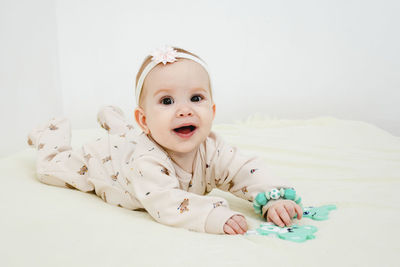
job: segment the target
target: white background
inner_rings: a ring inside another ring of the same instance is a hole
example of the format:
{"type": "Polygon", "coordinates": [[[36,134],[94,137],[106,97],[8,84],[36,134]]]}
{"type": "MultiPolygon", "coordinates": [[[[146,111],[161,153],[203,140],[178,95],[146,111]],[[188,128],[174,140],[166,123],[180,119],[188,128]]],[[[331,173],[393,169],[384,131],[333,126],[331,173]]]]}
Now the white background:
{"type": "Polygon", "coordinates": [[[375,125],[400,137],[400,33],[400,5],[398,1],[311,0],[267,1],[263,0],[229,1],[207,0],[198,1],[168,0],[139,1],[127,0],[54,0],[0,0],[0,113],[1,131],[0,157],[26,147],[26,135],[32,127],[54,116],[65,116],[71,119],[73,128],[97,128],[96,113],[101,104],[113,104],[119,106],[131,117],[135,106],[133,85],[137,70],[148,52],[164,44],[174,45],[196,53],[208,63],[212,75],[217,112],[216,123],[234,122],[257,112],[265,116],[280,119],[306,119],[321,116],[331,116],[342,119],[361,120],[375,125]]]}

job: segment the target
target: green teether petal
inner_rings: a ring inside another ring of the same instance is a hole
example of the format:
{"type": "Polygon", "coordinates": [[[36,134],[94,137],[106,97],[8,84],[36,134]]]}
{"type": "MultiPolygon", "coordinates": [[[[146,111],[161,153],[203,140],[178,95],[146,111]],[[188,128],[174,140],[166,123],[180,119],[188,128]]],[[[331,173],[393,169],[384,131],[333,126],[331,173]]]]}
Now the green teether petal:
{"type": "Polygon", "coordinates": [[[318,229],[314,226],[308,225],[302,226],[294,225],[290,227],[279,227],[271,223],[262,223],[259,228],[256,229],[256,232],[260,235],[275,235],[281,239],[300,243],[315,238],[314,234],[318,229]]]}
{"type": "Polygon", "coordinates": [[[336,205],[324,205],[326,206],[316,207],[305,207],[303,210],[303,217],[308,218],[315,220],[321,221],[322,220],[326,220],[330,217],[329,216],[330,211],[336,209],[336,205]]]}
{"type": "Polygon", "coordinates": [[[331,210],[336,210],[337,208],[337,206],[333,204],[329,205],[322,206],[324,207],[324,208],[330,211],[331,210]]]}
{"type": "Polygon", "coordinates": [[[315,235],[313,235],[317,230],[318,229],[314,226],[308,225],[304,226],[300,226],[294,225],[294,226],[287,228],[291,230],[290,231],[286,233],[279,234],[279,237],[282,239],[295,242],[305,242],[306,240],[310,240],[315,238],[315,235]]]}
{"type": "Polygon", "coordinates": [[[300,196],[296,196],[295,201],[296,204],[300,204],[301,202],[301,197],[300,196]]]}

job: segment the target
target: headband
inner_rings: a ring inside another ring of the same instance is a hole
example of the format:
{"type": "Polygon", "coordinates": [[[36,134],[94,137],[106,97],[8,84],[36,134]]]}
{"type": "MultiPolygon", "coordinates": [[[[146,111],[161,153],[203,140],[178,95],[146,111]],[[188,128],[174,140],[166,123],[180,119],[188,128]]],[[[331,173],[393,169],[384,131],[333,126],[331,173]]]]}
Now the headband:
{"type": "Polygon", "coordinates": [[[184,58],[189,59],[198,63],[206,70],[209,75],[208,67],[205,62],[198,58],[189,54],[182,52],[178,52],[170,46],[165,46],[155,50],[150,54],[152,57],[151,61],[145,68],[139,77],[137,85],[135,90],[136,98],[136,102],[139,106],[139,99],[142,89],[144,81],[149,72],[156,66],[161,62],[165,65],[168,63],[172,63],[178,60],[176,58],[184,58]]]}

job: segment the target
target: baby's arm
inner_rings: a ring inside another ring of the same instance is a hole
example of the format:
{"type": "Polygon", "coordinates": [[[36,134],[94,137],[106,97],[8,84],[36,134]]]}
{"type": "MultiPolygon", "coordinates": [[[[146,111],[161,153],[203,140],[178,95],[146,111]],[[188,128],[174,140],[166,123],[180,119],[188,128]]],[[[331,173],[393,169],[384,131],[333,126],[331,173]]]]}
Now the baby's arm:
{"type": "MultiPolygon", "coordinates": [[[[209,145],[216,148],[216,153],[209,159],[210,173],[209,179],[215,179],[215,181],[211,181],[217,188],[230,192],[239,197],[247,200],[253,202],[258,193],[267,192],[274,188],[291,188],[290,184],[281,179],[267,168],[266,163],[259,158],[247,156],[241,153],[236,148],[226,144],[218,135],[211,135],[211,140],[214,144],[209,145]]],[[[289,224],[295,213],[302,209],[294,201],[288,200],[283,202],[280,200],[271,200],[262,208],[262,216],[278,225],[282,225],[282,222],[289,224]],[[272,207],[271,212],[266,212],[272,207]]],[[[300,212],[298,219],[302,217],[300,212]]]]}
{"type": "Polygon", "coordinates": [[[178,180],[174,172],[173,167],[166,162],[156,157],[145,155],[136,159],[132,165],[130,176],[132,180],[130,187],[136,197],[151,216],[157,221],[166,225],[185,228],[191,230],[216,234],[225,233],[224,226],[227,221],[240,213],[230,210],[227,202],[224,198],[199,195],[185,191],[180,189],[178,180]]]}

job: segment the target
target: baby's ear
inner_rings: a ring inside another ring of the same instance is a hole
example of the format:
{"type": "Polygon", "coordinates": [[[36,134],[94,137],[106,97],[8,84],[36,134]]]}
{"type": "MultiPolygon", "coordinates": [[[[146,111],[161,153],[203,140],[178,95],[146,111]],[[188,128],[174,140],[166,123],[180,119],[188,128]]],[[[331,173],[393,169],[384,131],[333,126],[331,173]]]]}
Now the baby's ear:
{"type": "Polygon", "coordinates": [[[135,110],[134,115],[135,113],[135,119],[137,123],[146,134],[150,133],[149,132],[149,130],[147,126],[145,113],[143,109],[141,107],[137,107],[135,110]]]}
{"type": "Polygon", "coordinates": [[[213,113],[213,120],[215,118],[216,112],[216,107],[215,102],[212,107],[213,113]]]}

